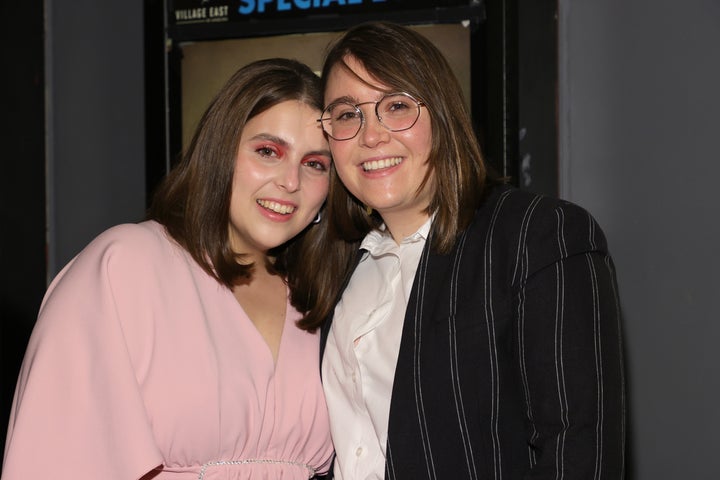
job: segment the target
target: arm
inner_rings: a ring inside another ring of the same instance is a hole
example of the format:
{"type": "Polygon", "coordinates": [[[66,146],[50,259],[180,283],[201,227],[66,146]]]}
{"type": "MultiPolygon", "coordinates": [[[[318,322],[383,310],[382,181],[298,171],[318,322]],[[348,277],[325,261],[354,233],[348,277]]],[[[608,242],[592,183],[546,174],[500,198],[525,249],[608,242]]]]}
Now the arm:
{"type": "Polygon", "coordinates": [[[518,355],[520,376],[525,394],[528,430],[532,468],[527,479],[618,479],[624,476],[624,389],[619,302],[612,260],[606,252],[602,233],[589,215],[576,207],[560,205],[541,227],[529,231],[527,251],[527,275],[517,292],[515,310],[518,316],[518,355]]]}
{"type": "Polygon", "coordinates": [[[58,479],[87,478],[128,480],[139,478],[163,461],[155,444],[134,367],[130,358],[119,312],[130,302],[142,302],[142,287],[132,287],[140,281],[124,273],[135,266],[118,243],[125,245],[121,239],[105,234],[89,246],[61,272],[48,290],[26,353],[18,381],[8,431],[2,480],[53,478],[58,479]]]}

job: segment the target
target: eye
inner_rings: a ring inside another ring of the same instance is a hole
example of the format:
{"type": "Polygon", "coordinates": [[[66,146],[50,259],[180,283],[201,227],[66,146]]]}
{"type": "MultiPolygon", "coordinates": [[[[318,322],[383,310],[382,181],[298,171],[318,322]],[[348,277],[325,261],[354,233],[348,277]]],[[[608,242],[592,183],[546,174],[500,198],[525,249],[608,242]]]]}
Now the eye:
{"type": "Polygon", "coordinates": [[[269,157],[278,156],[278,154],[277,150],[270,146],[268,146],[264,145],[255,149],[255,152],[259,154],[260,156],[265,157],[269,157]]]}
{"type": "Polygon", "coordinates": [[[341,103],[335,106],[330,110],[332,122],[344,123],[348,123],[356,121],[361,118],[361,113],[353,105],[341,103]]]}
{"type": "Polygon", "coordinates": [[[379,111],[383,117],[393,117],[400,118],[414,114],[418,109],[417,104],[405,95],[390,95],[392,96],[385,97],[378,106],[379,111]]]}
{"type": "Polygon", "coordinates": [[[408,109],[411,107],[410,106],[407,102],[403,101],[395,101],[389,105],[389,110],[399,110],[408,109]]]}
{"type": "Polygon", "coordinates": [[[303,165],[311,168],[320,172],[324,172],[328,170],[329,159],[320,158],[314,157],[303,160],[303,165]]]}
{"type": "Polygon", "coordinates": [[[408,100],[393,100],[383,104],[382,109],[384,113],[395,115],[402,115],[408,111],[413,108],[408,100]]]}

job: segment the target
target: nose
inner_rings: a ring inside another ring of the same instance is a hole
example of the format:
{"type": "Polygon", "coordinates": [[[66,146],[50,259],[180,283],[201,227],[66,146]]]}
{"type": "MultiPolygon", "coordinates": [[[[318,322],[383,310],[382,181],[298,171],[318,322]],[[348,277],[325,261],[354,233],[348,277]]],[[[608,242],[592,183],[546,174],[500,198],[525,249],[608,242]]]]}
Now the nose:
{"type": "Polygon", "coordinates": [[[389,140],[390,135],[390,131],[381,124],[374,109],[370,105],[369,108],[364,108],[363,113],[364,122],[358,135],[359,135],[361,144],[368,147],[374,147],[389,140]]]}
{"type": "Polygon", "coordinates": [[[285,164],[278,172],[276,183],[279,187],[289,192],[294,192],[300,189],[300,162],[285,162],[285,164]]]}

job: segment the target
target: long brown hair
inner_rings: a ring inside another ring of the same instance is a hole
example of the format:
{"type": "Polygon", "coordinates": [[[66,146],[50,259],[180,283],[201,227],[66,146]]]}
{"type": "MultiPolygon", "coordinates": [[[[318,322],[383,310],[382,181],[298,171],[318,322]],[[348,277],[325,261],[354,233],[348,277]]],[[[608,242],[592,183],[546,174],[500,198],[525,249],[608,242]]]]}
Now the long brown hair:
{"type": "MultiPolygon", "coordinates": [[[[275,58],[253,62],[239,69],[228,81],[215,97],[203,115],[192,139],[180,161],[165,178],[154,195],[147,217],[162,224],[175,241],[188,251],[197,263],[220,283],[231,288],[244,278],[251,278],[253,265],[243,261],[242,252],[236,252],[231,248],[228,226],[235,160],[242,131],[250,119],[278,104],[290,100],[300,101],[319,111],[322,110],[322,92],[319,78],[305,65],[294,60],[275,58]]],[[[300,260],[314,245],[326,226],[326,221],[307,227],[299,236],[271,252],[274,260],[270,270],[285,277],[290,287],[292,304],[303,314],[310,312],[318,301],[328,304],[334,299],[323,300],[323,292],[300,260]]]]}
{"type": "MultiPolygon", "coordinates": [[[[326,80],[332,68],[344,68],[350,70],[344,60],[349,56],[360,62],[370,75],[393,91],[406,91],[424,102],[430,115],[432,128],[432,147],[428,160],[429,167],[425,182],[432,181],[432,194],[427,213],[436,215],[433,225],[432,246],[437,253],[448,253],[460,232],[469,224],[484,192],[486,172],[479,144],[476,138],[459,83],[442,53],[424,36],[404,26],[386,22],[368,22],[350,29],[332,45],[326,56],[321,78],[326,80]]],[[[379,226],[381,219],[376,215],[368,215],[363,205],[344,188],[333,188],[328,199],[328,208],[332,216],[332,227],[338,236],[352,242],[362,239],[370,230],[379,226]]],[[[335,173],[330,179],[333,184],[340,183],[335,173]]]]}

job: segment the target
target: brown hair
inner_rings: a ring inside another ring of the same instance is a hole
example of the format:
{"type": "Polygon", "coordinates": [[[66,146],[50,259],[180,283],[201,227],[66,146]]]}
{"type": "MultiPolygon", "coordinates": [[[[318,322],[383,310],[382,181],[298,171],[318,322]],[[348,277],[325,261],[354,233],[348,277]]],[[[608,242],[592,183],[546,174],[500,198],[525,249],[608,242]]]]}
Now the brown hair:
{"type": "MultiPolygon", "coordinates": [[[[242,262],[242,252],[236,252],[231,248],[228,229],[232,181],[238,145],[242,131],[249,120],[279,103],[290,100],[300,101],[318,110],[322,110],[322,94],[319,78],[305,65],[294,60],[275,58],[253,62],[239,69],[228,81],[215,97],[203,115],[192,139],[180,161],[165,178],[154,195],[147,217],[164,225],[169,234],[182,246],[207,273],[229,288],[251,275],[253,265],[242,262]]],[[[291,290],[292,304],[301,312],[307,315],[318,301],[329,303],[335,299],[323,300],[322,293],[300,260],[326,228],[324,221],[319,224],[310,224],[299,236],[271,252],[275,259],[269,269],[286,277],[291,290]]]]}
{"type": "MultiPolygon", "coordinates": [[[[448,253],[460,232],[467,227],[483,195],[486,173],[479,144],[476,138],[459,83],[443,55],[426,37],[404,26],[386,22],[368,22],[350,29],[332,45],[326,57],[321,78],[326,80],[332,68],[344,68],[350,70],[344,59],[352,57],[360,62],[374,79],[388,86],[390,91],[404,91],[424,102],[430,115],[432,128],[432,147],[428,160],[428,171],[424,182],[432,181],[432,194],[427,214],[437,214],[433,223],[433,247],[438,253],[448,253]]],[[[382,220],[376,215],[367,215],[364,206],[344,188],[333,188],[328,199],[328,207],[332,217],[332,227],[338,236],[352,242],[360,241],[370,230],[379,226],[382,220]]],[[[331,178],[333,185],[341,180],[334,173],[331,178]]]]}

